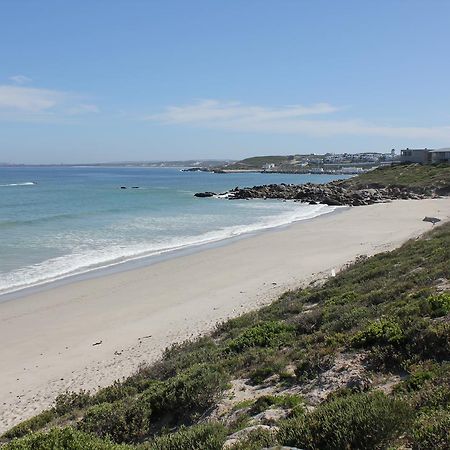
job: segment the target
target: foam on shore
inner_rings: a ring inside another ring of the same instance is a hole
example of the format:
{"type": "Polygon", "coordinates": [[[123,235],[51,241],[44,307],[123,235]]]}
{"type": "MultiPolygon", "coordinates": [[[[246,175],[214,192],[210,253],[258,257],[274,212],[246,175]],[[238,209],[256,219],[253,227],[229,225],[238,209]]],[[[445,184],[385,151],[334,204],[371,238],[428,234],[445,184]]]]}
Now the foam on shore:
{"type": "MultiPolygon", "coordinates": [[[[306,220],[333,212],[337,208],[325,205],[311,205],[297,203],[294,208],[280,214],[263,217],[251,224],[231,226],[215,229],[202,234],[175,238],[153,242],[122,245],[122,243],[92,250],[91,248],[75,249],[72,253],[49,259],[37,264],[31,265],[0,275],[0,295],[7,294],[20,290],[60,280],[65,278],[115,266],[128,262],[145,258],[154,257],[184,249],[222,241],[227,239],[287,225],[297,221],[306,220]]],[[[252,207],[249,202],[241,206],[246,208],[252,207]]],[[[261,202],[256,206],[261,209],[261,202]]],[[[237,202],[236,207],[240,206],[237,202]]]]}

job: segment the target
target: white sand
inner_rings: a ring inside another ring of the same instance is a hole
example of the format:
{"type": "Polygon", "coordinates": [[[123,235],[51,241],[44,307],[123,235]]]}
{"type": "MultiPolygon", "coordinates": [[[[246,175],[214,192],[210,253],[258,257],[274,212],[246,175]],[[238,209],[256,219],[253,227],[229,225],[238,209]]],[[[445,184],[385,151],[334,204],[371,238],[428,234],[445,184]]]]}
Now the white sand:
{"type": "Polygon", "coordinates": [[[168,260],[149,266],[60,286],[0,304],[0,432],[50,406],[57,394],[66,390],[94,389],[131,374],[141,362],[154,360],[166,346],[212,329],[216,323],[273,300],[281,292],[339,268],[361,254],[371,254],[393,248],[431,228],[431,224],[421,221],[427,215],[449,220],[450,216],[450,198],[431,200],[411,200],[353,208],[337,214],[331,214],[284,228],[233,242],[227,245],[168,260]],[[92,345],[101,340],[101,345],[92,345]]]}

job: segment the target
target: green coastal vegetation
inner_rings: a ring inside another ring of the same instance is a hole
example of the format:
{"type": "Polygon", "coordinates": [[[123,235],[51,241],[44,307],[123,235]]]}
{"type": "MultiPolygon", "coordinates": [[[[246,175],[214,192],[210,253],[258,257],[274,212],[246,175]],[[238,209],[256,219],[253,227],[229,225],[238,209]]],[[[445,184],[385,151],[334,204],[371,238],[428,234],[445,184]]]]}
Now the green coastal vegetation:
{"type": "MultiPolygon", "coordinates": [[[[3,450],[86,450],[179,450],[216,450],[225,447],[234,450],[253,450],[282,445],[308,450],[371,449],[449,449],[450,438],[450,223],[435,227],[419,239],[410,240],[398,249],[368,257],[362,255],[334,277],[285,293],[270,305],[219,324],[213,333],[169,348],[158,362],[140,368],[134,375],[94,392],[68,392],[58,396],[53,407],[7,431],[1,438],[3,450]]],[[[436,169],[438,174],[433,183],[448,183],[448,167],[406,166],[375,171],[349,181],[353,183],[389,183],[394,172],[397,182],[424,186],[424,169],[431,178],[436,169]]]]}
{"type": "Polygon", "coordinates": [[[342,184],[347,187],[357,189],[362,189],[370,187],[405,187],[418,192],[428,192],[432,190],[447,196],[450,192],[450,164],[443,163],[439,164],[422,165],[418,164],[402,164],[377,168],[373,170],[344,181],[342,184]]]}

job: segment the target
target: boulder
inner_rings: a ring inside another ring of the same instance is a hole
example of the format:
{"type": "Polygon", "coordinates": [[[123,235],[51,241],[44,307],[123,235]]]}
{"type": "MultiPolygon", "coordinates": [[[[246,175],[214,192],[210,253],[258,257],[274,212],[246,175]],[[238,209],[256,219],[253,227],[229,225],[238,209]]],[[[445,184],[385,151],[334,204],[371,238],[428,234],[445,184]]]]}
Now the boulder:
{"type": "Polygon", "coordinates": [[[201,192],[199,193],[195,193],[194,196],[197,197],[203,198],[207,197],[211,197],[217,194],[213,192],[201,192]]]}

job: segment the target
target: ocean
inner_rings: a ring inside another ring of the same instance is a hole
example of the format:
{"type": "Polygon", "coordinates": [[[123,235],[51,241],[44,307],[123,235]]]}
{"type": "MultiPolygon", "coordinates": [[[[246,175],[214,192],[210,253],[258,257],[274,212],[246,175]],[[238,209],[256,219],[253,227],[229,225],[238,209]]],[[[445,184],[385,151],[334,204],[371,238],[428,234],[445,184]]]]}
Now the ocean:
{"type": "Polygon", "coordinates": [[[183,172],[174,168],[103,167],[2,167],[0,171],[0,294],[3,294],[138,259],[167,254],[171,252],[284,225],[331,212],[336,208],[323,205],[310,205],[272,200],[233,201],[214,198],[199,199],[193,196],[194,192],[207,191],[222,192],[231,188],[273,183],[321,183],[344,177],[328,175],[263,174],[257,173],[216,174],[201,172],[183,172]]]}

